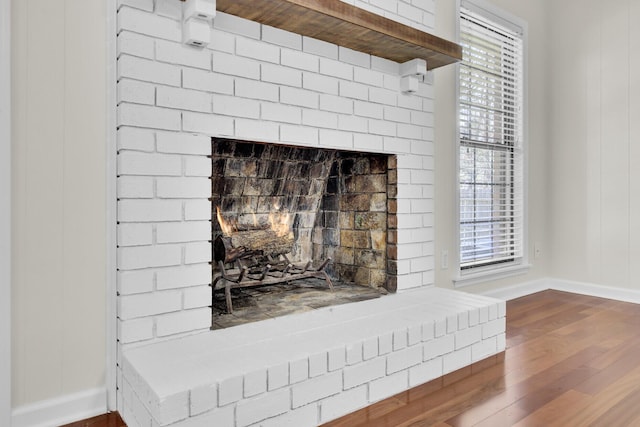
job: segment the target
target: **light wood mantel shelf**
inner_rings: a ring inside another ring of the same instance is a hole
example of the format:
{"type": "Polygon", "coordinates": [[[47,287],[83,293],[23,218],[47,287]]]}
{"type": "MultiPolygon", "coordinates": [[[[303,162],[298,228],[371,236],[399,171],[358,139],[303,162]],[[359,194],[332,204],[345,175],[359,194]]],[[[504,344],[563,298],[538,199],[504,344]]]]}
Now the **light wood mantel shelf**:
{"type": "Polygon", "coordinates": [[[462,59],[462,50],[459,45],[338,0],[217,0],[217,10],[277,28],[321,40],[355,50],[401,63],[417,58],[426,59],[428,70],[457,62],[462,59]]]}

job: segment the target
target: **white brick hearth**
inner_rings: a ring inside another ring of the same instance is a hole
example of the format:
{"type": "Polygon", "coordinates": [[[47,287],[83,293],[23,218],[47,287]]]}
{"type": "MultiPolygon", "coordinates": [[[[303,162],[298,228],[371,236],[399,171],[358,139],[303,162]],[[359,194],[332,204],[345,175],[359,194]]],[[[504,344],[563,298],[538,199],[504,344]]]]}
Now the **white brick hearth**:
{"type": "Polygon", "coordinates": [[[124,416],[129,426],[227,426],[231,427],[282,426],[302,427],[318,425],[501,352],[505,347],[505,303],[495,299],[432,287],[428,287],[404,292],[381,299],[333,307],[149,345],[125,351],[122,363],[124,378],[122,386],[124,416]]]}

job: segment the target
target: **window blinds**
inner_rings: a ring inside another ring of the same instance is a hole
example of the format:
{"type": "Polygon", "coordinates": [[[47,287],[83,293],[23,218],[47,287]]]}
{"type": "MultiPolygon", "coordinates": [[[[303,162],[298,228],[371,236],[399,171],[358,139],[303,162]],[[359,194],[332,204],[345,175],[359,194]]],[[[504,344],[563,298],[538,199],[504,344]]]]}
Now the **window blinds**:
{"type": "Polygon", "coordinates": [[[523,43],[521,33],[515,30],[488,20],[480,14],[463,7],[461,11],[461,30],[460,43],[463,48],[463,60],[460,66],[459,97],[459,126],[460,148],[459,158],[460,230],[460,261],[462,269],[519,261],[523,255],[523,211],[524,207],[523,188],[523,43]]]}

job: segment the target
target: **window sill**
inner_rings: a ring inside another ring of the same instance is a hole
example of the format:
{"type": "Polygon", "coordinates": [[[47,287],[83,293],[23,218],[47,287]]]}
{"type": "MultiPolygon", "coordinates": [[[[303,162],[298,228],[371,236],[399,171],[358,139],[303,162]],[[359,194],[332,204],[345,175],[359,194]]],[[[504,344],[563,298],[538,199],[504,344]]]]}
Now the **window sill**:
{"type": "Polygon", "coordinates": [[[532,266],[526,262],[521,264],[511,265],[499,268],[493,268],[466,274],[462,273],[459,277],[453,280],[454,286],[456,288],[460,288],[479,284],[515,276],[527,274],[532,266]]]}

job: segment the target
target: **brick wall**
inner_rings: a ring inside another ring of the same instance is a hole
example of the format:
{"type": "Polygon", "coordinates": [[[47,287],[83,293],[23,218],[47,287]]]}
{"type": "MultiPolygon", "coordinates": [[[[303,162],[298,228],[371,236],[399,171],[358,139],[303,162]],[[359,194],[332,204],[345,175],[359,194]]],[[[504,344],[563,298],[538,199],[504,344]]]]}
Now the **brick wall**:
{"type": "MultiPolygon", "coordinates": [[[[209,189],[211,136],[223,136],[260,141],[398,154],[398,289],[404,289],[433,283],[432,178],[433,86],[421,83],[419,93],[406,96],[399,91],[398,64],[393,62],[220,13],[216,18],[209,48],[200,49],[181,44],[180,2],[173,0],[119,0],[118,17],[118,317],[120,342],[124,347],[171,336],[207,330],[210,325],[210,214],[209,189]]],[[[354,4],[427,30],[433,22],[433,1],[369,1],[354,4]]]]}

